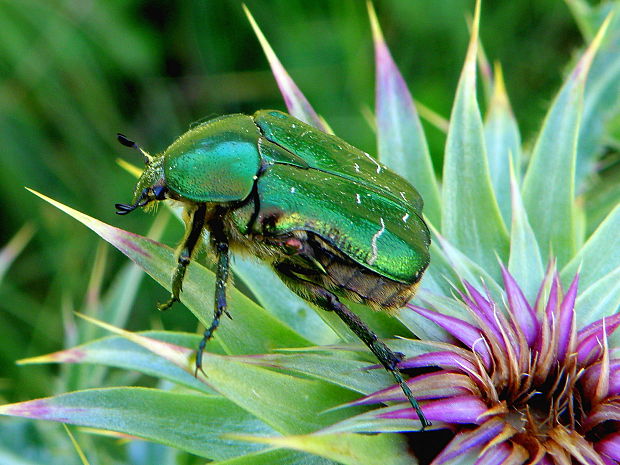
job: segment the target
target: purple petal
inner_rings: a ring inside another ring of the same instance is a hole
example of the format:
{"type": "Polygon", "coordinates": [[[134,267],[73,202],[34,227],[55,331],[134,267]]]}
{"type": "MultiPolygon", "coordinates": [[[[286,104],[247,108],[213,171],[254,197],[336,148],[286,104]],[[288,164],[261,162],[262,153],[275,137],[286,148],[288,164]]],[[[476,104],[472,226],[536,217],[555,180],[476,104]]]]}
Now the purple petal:
{"type": "Polygon", "coordinates": [[[608,330],[612,327],[611,332],[608,332],[608,337],[620,324],[620,313],[615,314],[596,321],[578,331],[578,344],[591,335],[595,333],[602,335],[603,322],[605,322],[605,326],[608,330]]]}
{"type": "Polygon", "coordinates": [[[482,358],[485,367],[489,369],[491,365],[491,356],[480,329],[460,319],[429,310],[415,305],[408,304],[407,307],[415,311],[419,314],[432,321],[441,327],[472,350],[476,354],[482,358]]]}
{"type": "Polygon", "coordinates": [[[575,344],[574,312],[574,308],[578,287],[579,275],[577,274],[574,279],[562,301],[560,308],[559,321],[559,325],[558,360],[563,361],[570,345],[575,344]]]}
{"type": "Polygon", "coordinates": [[[504,430],[505,422],[497,418],[494,418],[484,423],[484,424],[472,431],[466,431],[458,433],[452,440],[448,446],[438,455],[432,463],[432,465],[439,465],[443,463],[467,452],[472,448],[483,447],[494,439],[504,430]]]}
{"type": "Polygon", "coordinates": [[[620,312],[612,316],[601,319],[583,329],[578,333],[577,340],[577,346],[576,350],[578,357],[578,362],[583,366],[594,362],[601,356],[602,350],[603,332],[607,338],[620,326],[620,312]]]}
{"type": "Polygon", "coordinates": [[[437,352],[431,352],[419,355],[402,361],[399,365],[400,369],[436,366],[445,369],[458,370],[466,372],[471,372],[476,370],[476,366],[472,362],[472,361],[460,355],[450,351],[439,351],[437,352]]]}
{"type": "MultiPolygon", "coordinates": [[[[487,405],[477,396],[469,395],[464,396],[459,396],[426,402],[422,404],[422,409],[426,418],[432,421],[443,422],[450,424],[476,424],[488,409],[487,405]]],[[[417,419],[417,413],[410,407],[406,408],[384,413],[378,415],[379,418],[406,419],[417,419]]]]}
{"type": "Polygon", "coordinates": [[[500,465],[504,463],[507,458],[511,455],[512,449],[507,443],[501,443],[497,445],[488,449],[479,457],[475,463],[475,465],[500,465]]]}
{"type": "Polygon", "coordinates": [[[473,303],[468,297],[466,302],[468,306],[477,311],[477,315],[481,318],[491,327],[497,331],[497,337],[501,339],[501,335],[497,326],[493,307],[489,301],[483,297],[479,291],[467,281],[463,279],[463,284],[469,294],[473,299],[473,303]]]}
{"type": "Polygon", "coordinates": [[[518,326],[523,333],[529,346],[532,347],[540,329],[540,324],[536,314],[527,301],[521,289],[512,276],[502,264],[501,269],[510,311],[518,326]]]}
{"type": "Polygon", "coordinates": [[[620,433],[615,433],[608,436],[594,444],[594,448],[599,454],[617,462],[620,462],[620,433]]]}
{"type": "MultiPolygon", "coordinates": [[[[407,384],[410,388],[413,394],[418,400],[431,399],[469,395],[478,391],[472,380],[467,376],[463,374],[440,371],[421,375],[407,380],[407,384]]],[[[405,401],[406,398],[398,384],[376,392],[350,404],[357,405],[381,403],[391,401],[405,401]]]]}
{"type": "Polygon", "coordinates": [[[557,312],[559,300],[560,286],[559,278],[556,272],[553,277],[553,281],[551,287],[547,303],[546,310],[546,315],[549,322],[552,327],[555,320],[555,316],[557,312]]]}

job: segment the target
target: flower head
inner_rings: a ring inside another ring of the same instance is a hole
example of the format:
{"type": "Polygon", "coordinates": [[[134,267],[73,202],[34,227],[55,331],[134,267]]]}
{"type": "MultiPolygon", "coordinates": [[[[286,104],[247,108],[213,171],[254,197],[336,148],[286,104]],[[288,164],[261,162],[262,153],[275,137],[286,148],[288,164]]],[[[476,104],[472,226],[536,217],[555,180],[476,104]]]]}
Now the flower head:
{"type": "MultiPolygon", "coordinates": [[[[620,313],[577,330],[574,310],[578,285],[578,275],[564,293],[557,273],[550,265],[533,306],[528,303],[521,289],[507,270],[502,268],[506,297],[504,309],[488,295],[484,295],[466,281],[460,295],[472,319],[468,321],[413,305],[409,308],[440,326],[455,339],[454,343],[425,341],[434,351],[403,360],[400,369],[437,367],[435,371],[416,375],[407,382],[420,402],[425,414],[437,428],[448,428],[455,432],[454,438],[434,459],[433,464],[440,464],[477,449],[479,454],[478,463],[502,463],[509,456],[518,463],[563,464],[620,464],[620,351],[609,348],[608,337],[620,324],[620,313]]],[[[403,399],[398,389],[390,388],[366,397],[362,403],[374,403],[403,399]]],[[[381,418],[416,419],[415,413],[409,408],[391,408],[379,414],[381,418]]]]}

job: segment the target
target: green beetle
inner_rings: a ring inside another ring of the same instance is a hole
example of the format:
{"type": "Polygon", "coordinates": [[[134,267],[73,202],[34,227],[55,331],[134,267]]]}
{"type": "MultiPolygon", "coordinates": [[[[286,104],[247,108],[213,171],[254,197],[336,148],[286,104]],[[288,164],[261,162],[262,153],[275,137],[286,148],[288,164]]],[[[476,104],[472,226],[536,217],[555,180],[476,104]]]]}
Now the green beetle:
{"type": "Polygon", "coordinates": [[[225,289],[229,272],[229,249],[250,254],[269,263],[285,284],[304,299],[323,309],[335,312],[370,349],[386,369],[393,374],[425,427],[429,424],[396,366],[401,357],[390,350],[359,317],[340,302],[339,296],[366,304],[375,309],[391,312],[405,305],[412,297],[429,261],[430,233],[421,216],[423,200],[410,184],[365,153],[335,136],[326,134],[280,111],[262,110],[251,116],[236,114],[219,117],[186,132],[161,154],[153,158],[119,133],[119,142],[140,150],[145,158],[146,167],[135,188],[133,204],[116,204],[117,213],[123,215],[155,201],[170,199],[183,204],[186,233],[178,252],[178,263],[173,275],[171,299],[157,307],[163,311],[179,300],[186,269],[205,229],[209,231],[211,246],[217,258],[214,317],[199,346],[196,359],[196,370],[201,369],[203,350],[219,324],[222,314],[228,314],[225,289]]]}

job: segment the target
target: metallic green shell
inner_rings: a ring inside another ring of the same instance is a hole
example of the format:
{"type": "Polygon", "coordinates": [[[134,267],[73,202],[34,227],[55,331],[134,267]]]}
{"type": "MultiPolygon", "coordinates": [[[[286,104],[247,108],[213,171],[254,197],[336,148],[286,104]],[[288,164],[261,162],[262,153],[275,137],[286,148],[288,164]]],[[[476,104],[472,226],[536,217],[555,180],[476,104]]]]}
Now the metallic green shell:
{"type": "Polygon", "coordinates": [[[181,197],[195,202],[232,202],[245,199],[251,191],[260,166],[260,157],[258,149],[258,141],[260,133],[252,118],[246,115],[228,115],[211,121],[191,129],[174,142],[164,153],[164,174],[167,187],[181,197]]]}
{"type": "MultiPolygon", "coordinates": [[[[270,167],[257,181],[260,209],[252,232],[269,235],[280,235],[296,230],[312,231],[324,238],[344,254],[365,267],[396,281],[410,283],[418,281],[429,262],[428,246],[429,242],[428,228],[411,207],[405,207],[389,198],[343,178],[334,176],[312,169],[303,170],[293,166],[276,164],[270,167]],[[262,222],[266,219],[267,230],[262,230],[262,222]]],[[[248,219],[246,215],[239,223],[248,219]]]]}
{"type": "Polygon", "coordinates": [[[354,183],[363,185],[370,190],[392,198],[401,203],[412,205],[417,213],[421,213],[423,206],[423,200],[417,191],[405,180],[390,170],[384,165],[379,163],[367,153],[357,149],[338,137],[324,133],[282,112],[274,110],[260,110],[253,115],[254,120],[268,140],[277,144],[302,159],[311,167],[318,170],[348,179],[354,183]]]}
{"type": "Polygon", "coordinates": [[[281,112],[261,111],[253,116],[267,140],[262,139],[259,145],[262,158],[270,165],[257,181],[258,195],[260,201],[258,215],[251,231],[244,230],[253,211],[253,205],[234,212],[235,222],[242,234],[253,233],[271,235],[285,234],[297,230],[311,231],[324,238],[344,254],[364,267],[390,279],[405,283],[417,282],[428,265],[430,238],[428,229],[421,217],[422,201],[418,193],[404,180],[384,166],[377,163],[364,153],[336,137],[325,134],[281,112]]]}

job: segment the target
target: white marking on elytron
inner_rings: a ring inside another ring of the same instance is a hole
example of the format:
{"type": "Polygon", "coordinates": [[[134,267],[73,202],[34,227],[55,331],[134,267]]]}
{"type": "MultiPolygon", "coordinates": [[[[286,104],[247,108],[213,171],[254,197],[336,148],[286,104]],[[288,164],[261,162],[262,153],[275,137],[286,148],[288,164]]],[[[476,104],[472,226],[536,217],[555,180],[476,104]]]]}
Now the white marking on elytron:
{"type": "Polygon", "coordinates": [[[356,163],[354,163],[354,167],[356,172],[358,173],[360,172],[360,168],[358,164],[356,163]]]}
{"type": "Polygon", "coordinates": [[[410,215],[408,213],[406,214],[402,217],[402,221],[405,222],[407,221],[410,215]]]}
{"type": "Polygon", "coordinates": [[[357,204],[361,204],[361,198],[359,193],[356,193],[356,202],[357,204]]]}
{"type": "Polygon", "coordinates": [[[373,265],[375,262],[378,256],[377,241],[381,235],[385,232],[385,226],[383,218],[380,218],[381,228],[373,236],[371,240],[371,246],[372,252],[371,256],[367,261],[368,265],[373,265]]]}
{"type": "Polygon", "coordinates": [[[376,173],[378,174],[380,173],[382,168],[380,164],[372,157],[367,153],[365,152],[363,152],[366,157],[370,160],[377,166],[376,173]]]}
{"type": "Polygon", "coordinates": [[[405,196],[405,193],[401,191],[400,193],[399,191],[399,193],[401,197],[404,201],[408,201],[407,200],[405,196]]]}
{"type": "Polygon", "coordinates": [[[253,180],[257,180],[258,178],[258,176],[254,175],[253,178],[253,180]]]}
{"type": "Polygon", "coordinates": [[[295,193],[295,187],[291,187],[290,191],[291,193],[295,193]]]}

